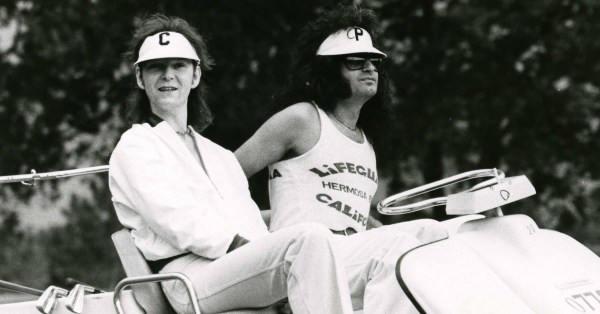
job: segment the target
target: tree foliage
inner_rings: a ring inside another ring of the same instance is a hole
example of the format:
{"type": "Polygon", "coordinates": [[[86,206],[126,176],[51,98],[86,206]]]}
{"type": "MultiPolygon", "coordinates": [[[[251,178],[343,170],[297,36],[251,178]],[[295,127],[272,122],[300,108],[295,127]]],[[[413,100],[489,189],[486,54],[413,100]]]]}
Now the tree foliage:
{"type": "MultiPolygon", "coordinates": [[[[600,32],[600,4],[592,0],[547,0],[530,2],[513,0],[374,0],[361,2],[376,11],[383,23],[382,49],[388,53],[387,68],[394,93],[395,124],[388,126],[393,145],[378,154],[381,176],[389,183],[388,194],[464,171],[496,167],[511,175],[526,174],[537,188],[538,195],[506,209],[530,214],[541,226],[565,231],[590,244],[597,237],[600,173],[595,158],[599,150],[598,130],[600,126],[598,73],[600,44],[594,36],[600,32]]],[[[291,50],[301,26],[337,1],[163,1],[0,0],[0,123],[4,131],[0,133],[0,174],[26,173],[31,169],[47,171],[107,163],[112,149],[127,125],[124,120],[125,100],[134,83],[130,67],[121,56],[136,24],[136,15],[158,12],[183,17],[204,34],[217,66],[202,76],[211,90],[210,103],[217,119],[204,135],[234,151],[272,112],[271,99],[288,75],[291,50]]],[[[118,228],[110,210],[107,184],[87,187],[97,195],[95,202],[73,201],[66,227],[50,230],[48,239],[60,245],[62,251],[48,252],[49,282],[65,276],[84,276],[82,269],[67,275],[68,260],[79,255],[86,266],[99,259],[104,266],[114,262],[108,234],[118,228]]],[[[11,234],[11,241],[27,241],[8,225],[16,225],[11,209],[2,207],[0,233],[11,234]]],[[[261,207],[268,207],[266,196],[266,173],[251,179],[253,193],[261,207]]],[[[1,185],[0,195],[28,199],[34,190],[1,185]]],[[[401,219],[425,216],[446,219],[439,210],[401,219]]],[[[388,224],[402,218],[381,218],[388,224]]]]}
{"type": "Polygon", "coordinates": [[[110,238],[112,233],[121,228],[112,207],[109,192],[105,187],[108,183],[106,178],[91,183],[91,190],[95,197],[91,200],[74,196],[64,213],[69,219],[65,225],[53,227],[47,231],[42,232],[44,246],[49,265],[48,270],[49,283],[54,285],[63,286],[67,285],[66,279],[71,278],[97,287],[106,290],[111,290],[124,275],[120,266],[120,261],[110,238]]]}
{"type": "Polygon", "coordinates": [[[536,187],[539,195],[533,202],[524,202],[520,208],[543,221],[558,218],[558,222],[545,226],[566,229],[592,222],[597,215],[597,201],[590,194],[597,189],[598,171],[593,152],[598,152],[598,102],[597,69],[599,47],[593,37],[600,29],[598,19],[600,6],[594,1],[540,1],[534,3],[505,0],[501,1],[405,1],[400,4],[396,1],[382,1],[381,16],[387,23],[388,50],[393,51],[391,76],[395,84],[400,122],[397,129],[400,161],[416,160],[424,181],[429,182],[454,173],[475,169],[498,167],[510,175],[527,174],[536,187]]]}

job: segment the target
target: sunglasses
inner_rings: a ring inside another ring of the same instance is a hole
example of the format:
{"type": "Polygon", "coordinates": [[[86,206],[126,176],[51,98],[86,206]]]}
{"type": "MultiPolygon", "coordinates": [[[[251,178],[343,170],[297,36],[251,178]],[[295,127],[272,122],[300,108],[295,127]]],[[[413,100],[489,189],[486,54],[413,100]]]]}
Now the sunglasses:
{"type": "Polygon", "coordinates": [[[368,60],[374,67],[378,72],[383,64],[382,58],[376,57],[369,57],[369,58],[354,56],[349,56],[342,59],[343,64],[348,70],[352,71],[359,70],[363,70],[366,66],[368,60]]]}

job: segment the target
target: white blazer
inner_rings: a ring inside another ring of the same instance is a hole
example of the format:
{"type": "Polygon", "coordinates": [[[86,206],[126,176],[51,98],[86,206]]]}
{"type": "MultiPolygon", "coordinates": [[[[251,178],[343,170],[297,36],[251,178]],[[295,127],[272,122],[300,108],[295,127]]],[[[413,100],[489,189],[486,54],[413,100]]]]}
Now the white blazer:
{"type": "Polygon", "coordinates": [[[191,252],[206,258],[215,259],[225,254],[236,233],[253,240],[269,233],[257,206],[250,196],[247,180],[234,154],[193,131],[191,133],[195,140],[207,172],[206,173],[168,123],[163,121],[152,127],[149,123],[137,124],[123,134],[110,159],[109,184],[116,213],[123,226],[131,229],[137,246],[148,260],[158,260],[187,252],[191,252]]]}

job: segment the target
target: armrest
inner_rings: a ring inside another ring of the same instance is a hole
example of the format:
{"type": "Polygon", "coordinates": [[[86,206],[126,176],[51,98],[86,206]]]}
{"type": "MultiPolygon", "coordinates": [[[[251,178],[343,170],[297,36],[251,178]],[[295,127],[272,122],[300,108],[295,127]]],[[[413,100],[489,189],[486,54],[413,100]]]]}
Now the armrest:
{"type": "Polygon", "coordinates": [[[186,276],[180,273],[165,273],[161,274],[158,274],[142,276],[130,277],[124,279],[119,282],[115,288],[113,300],[116,309],[119,314],[124,314],[120,299],[121,292],[128,286],[138,284],[159,282],[171,280],[181,280],[185,285],[195,313],[200,314],[200,310],[195,291],[191,282],[186,276]]]}

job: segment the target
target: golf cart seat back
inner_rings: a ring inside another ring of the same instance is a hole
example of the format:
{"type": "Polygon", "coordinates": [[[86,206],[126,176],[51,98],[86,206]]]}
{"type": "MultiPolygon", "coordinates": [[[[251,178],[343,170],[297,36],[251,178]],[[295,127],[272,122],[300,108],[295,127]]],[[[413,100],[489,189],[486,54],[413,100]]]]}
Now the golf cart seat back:
{"type": "MultiPolygon", "coordinates": [[[[127,277],[143,276],[153,274],[147,262],[135,245],[129,229],[123,229],[112,234],[112,239],[127,277]]],[[[163,293],[159,283],[144,283],[132,286],[132,291],[135,298],[139,305],[145,310],[147,314],[170,313],[175,313],[169,304],[163,293]]]]}
{"type": "MultiPolygon", "coordinates": [[[[143,255],[135,245],[129,229],[122,229],[112,234],[112,239],[118,254],[127,277],[135,277],[152,275],[153,273],[143,255]]],[[[161,288],[160,283],[156,282],[147,282],[130,286],[137,303],[145,310],[146,314],[154,314],[175,313],[168,301],[161,288]]],[[[278,311],[276,305],[258,309],[245,309],[223,312],[229,314],[276,314],[278,311]]],[[[270,219],[270,211],[262,211],[266,213],[261,213],[266,220],[270,219]]]]}

